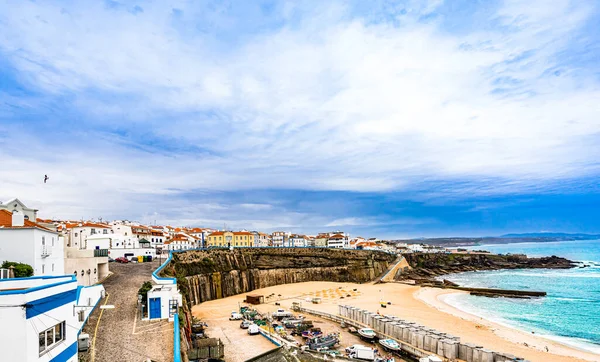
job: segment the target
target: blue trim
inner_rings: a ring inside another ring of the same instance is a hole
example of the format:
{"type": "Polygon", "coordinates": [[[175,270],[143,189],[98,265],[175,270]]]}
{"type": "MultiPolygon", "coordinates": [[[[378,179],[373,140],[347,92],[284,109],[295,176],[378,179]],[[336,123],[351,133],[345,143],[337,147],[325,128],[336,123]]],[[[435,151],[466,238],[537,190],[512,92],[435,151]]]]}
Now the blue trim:
{"type": "Polygon", "coordinates": [[[175,313],[174,316],[174,362],[181,362],[180,340],[180,336],[179,319],[178,313],[175,313]]]}
{"type": "Polygon", "coordinates": [[[59,276],[39,276],[25,277],[17,278],[3,279],[2,282],[7,281],[11,281],[30,280],[34,280],[41,279],[43,280],[61,278],[70,278],[73,280],[75,279],[74,275],[61,275],[59,276]]]}
{"type": "Polygon", "coordinates": [[[32,292],[46,289],[54,287],[71,283],[76,283],[76,281],[74,280],[70,280],[66,281],[50,284],[40,286],[32,287],[27,289],[13,290],[0,291],[0,296],[3,295],[25,294],[32,292]]]}
{"type": "MultiPolygon", "coordinates": [[[[96,308],[102,299],[103,298],[99,298],[95,305],[93,307],[88,314],[82,324],[78,332],[77,331],[77,336],[79,336],[87,322],[89,318],[96,308]]],[[[78,287],[77,292],[77,296],[76,303],[79,304],[79,298],[80,290],[87,287],[78,287]]]]}
{"type": "Polygon", "coordinates": [[[77,290],[76,297],[77,304],[79,304],[79,300],[81,291],[83,288],[83,286],[77,286],[77,290]]]}
{"type": "Polygon", "coordinates": [[[169,256],[162,265],[157,268],[152,274],[153,278],[157,280],[164,281],[169,281],[173,284],[176,284],[176,278],[167,278],[158,276],[158,273],[168,265],[172,259],[172,255],[173,251],[169,252],[169,256]]]}
{"type": "Polygon", "coordinates": [[[59,354],[50,360],[50,362],[66,362],[70,359],[77,354],[78,347],[77,342],[77,341],[73,343],[59,354]]]}
{"type": "Polygon", "coordinates": [[[76,289],[72,289],[64,292],[53,295],[30,302],[26,304],[26,320],[36,316],[44,313],[51,310],[69,303],[74,303],[76,300],[76,289]]]}
{"type": "Polygon", "coordinates": [[[262,336],[269,340],[269,341],[277,346],[281,346],[281,343],[280,343],[272,338],[263,331],[261,330],[259,331],[262,336]]]}
{"type": "Polygon", "coordinates": [[[149,305],[148,309],[149,319],[160,319],[161,317],[161,298],[159,297],[152,297],[154,298],[149,298],[149,305]]]}

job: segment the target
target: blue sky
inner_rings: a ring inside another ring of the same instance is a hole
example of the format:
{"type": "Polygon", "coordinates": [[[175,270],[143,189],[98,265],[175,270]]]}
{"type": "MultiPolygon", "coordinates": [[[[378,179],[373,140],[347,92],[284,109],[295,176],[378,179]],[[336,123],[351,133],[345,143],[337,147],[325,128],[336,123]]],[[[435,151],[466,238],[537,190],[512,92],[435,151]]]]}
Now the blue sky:
{"type": "Polygon", "coordinates": [[[96,1],[8,1],[0,5],[0,200],[18,197],[39,210],[42,217],[128,219],[146,222],[266,230],[285,229],[308,233],[339,228],[356,235],[386,237],[489,235],[526,231],[600,232],[599,190],[600,158],[600,3],[596,1],[499,1],[431,1],[96,1]],[[50,176],[49,184],[42,183],[44,173],[50,176]]]}

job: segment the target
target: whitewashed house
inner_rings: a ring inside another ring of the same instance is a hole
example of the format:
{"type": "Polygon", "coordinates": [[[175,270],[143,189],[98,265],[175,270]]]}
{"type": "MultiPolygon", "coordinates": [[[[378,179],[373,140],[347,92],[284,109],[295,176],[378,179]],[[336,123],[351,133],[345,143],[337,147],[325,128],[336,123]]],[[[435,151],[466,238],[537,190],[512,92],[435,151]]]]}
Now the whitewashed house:
{"type": "Polygon", "coordinates": [[[87,238],[92,236],[99,235],[109,235],[114,232],[111,227],[105,224],[89,222],[82,222],[78,223],[66,223],[67,233],[67,247],[74,247],[78,248],[82,250],[89,249],[86,244],[87,238]]]}
{"type": "Polygon", "coordinates": [[[4,328],[0,328],[0,360],[4,361],[35,362],[78,362],[78,337],[90,313],[105,294],[103,286],[97,285],[90,287],[78,287],[74,276],[66,276],[45,276],[25,278],[0,279],[0,319],[4,328]]]}
{"type": "Polygon", "coordinates": [[[330,236],[329,237],[327,241],[327,247],[330,248],[349,248],[350,246],[349,241],[348,234],[342,233],[337,233],[330,236]]]}
{"type": "Polygon", "coordinates": [[[149,256],[156,257],[156,249],[151,247],[150,244],[142,243],[135,236],[125,236],[121,234],[109,234],[105,235],[101,234],[96,234],[87,238],[86,247],[87,250],[97,250],[108,249],[108,256],[113,259],[124,257],[130,259],[133,257],[142,256],[149,256]]]}
{"type": "Polygon", "coordinates": [[[308,246],[308,241],[306,236],[304,235],[292,234],[289,238],[288,245],[286,246],[293,247],[304,247],[308,246]]]}
{"type": "Polygon", "coordinates": [[[0,210],[0,261],[13,261],[27,264],[33,267],[35,276],[65,275],[64,264],[64,249],[63,242],[59,240],[59,236],[58,232],[48,229],[30,220],[26,219],[24,214],[20,211],[9,211],[5,209],[0,210]]]}
{"type": "Polygon", "coordinates": [[[275,232],[273,232],[271,236],[271,240],[272,246],[277,247],[281,247],[288,246],[288,240],[291,233],[287,232],[279,231],[275,232]]]}

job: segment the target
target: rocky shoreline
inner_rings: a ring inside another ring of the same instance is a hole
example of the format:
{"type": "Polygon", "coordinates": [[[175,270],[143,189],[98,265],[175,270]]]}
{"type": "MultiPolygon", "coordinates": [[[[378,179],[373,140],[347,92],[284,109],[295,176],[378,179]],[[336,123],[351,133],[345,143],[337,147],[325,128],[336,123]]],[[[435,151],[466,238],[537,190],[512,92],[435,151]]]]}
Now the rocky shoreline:
{"type": "Polygon", "coordinates": [[[418,284],[444,284],[435,278],[449,274],[462,272],[509,269],[570,269],[577,264],[565,258],[555,256],[535,258],[530,258],[525,255],[519,254],[502,255],[485,253],[469,254],[445,254],[416,253],[412,254],[406,254],[405,257],[410,267],[400,271],[396,274],[394,280],[399,281],[413,280],[418,284]]]}

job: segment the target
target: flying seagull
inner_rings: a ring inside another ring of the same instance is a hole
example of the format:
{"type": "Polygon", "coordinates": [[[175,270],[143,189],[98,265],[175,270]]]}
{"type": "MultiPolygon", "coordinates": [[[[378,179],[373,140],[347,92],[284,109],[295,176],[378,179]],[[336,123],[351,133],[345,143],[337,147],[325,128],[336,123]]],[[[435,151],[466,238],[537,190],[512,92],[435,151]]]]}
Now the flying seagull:
{"type": "Polygon", "coordinates": [[[44,178],[44,183],[46,183],[49,178],[46,174],[44,178]]]}

